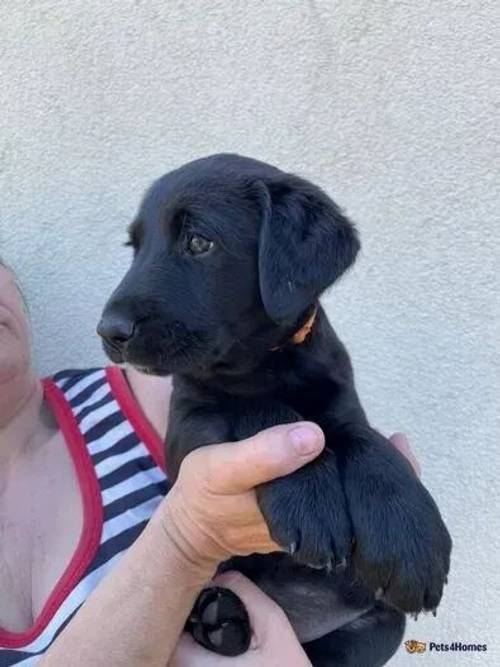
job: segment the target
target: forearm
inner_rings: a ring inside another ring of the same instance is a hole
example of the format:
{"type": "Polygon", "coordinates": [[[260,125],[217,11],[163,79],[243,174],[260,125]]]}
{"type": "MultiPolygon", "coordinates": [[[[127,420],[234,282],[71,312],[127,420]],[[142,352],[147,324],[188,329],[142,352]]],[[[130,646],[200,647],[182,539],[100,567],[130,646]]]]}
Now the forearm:
{"type": "Polygon", "coordinates": [[[174,649],[195,599],[205,583],[213,576],[215,567],[193,561],[185,551],[178,535],[165,529],[161,521],[156,515],[141,536],[125,555],[117,567],[96,589],[47,653],[41,663],[45,667],[89,666],[102,667],[165,667],[174,649]]]}

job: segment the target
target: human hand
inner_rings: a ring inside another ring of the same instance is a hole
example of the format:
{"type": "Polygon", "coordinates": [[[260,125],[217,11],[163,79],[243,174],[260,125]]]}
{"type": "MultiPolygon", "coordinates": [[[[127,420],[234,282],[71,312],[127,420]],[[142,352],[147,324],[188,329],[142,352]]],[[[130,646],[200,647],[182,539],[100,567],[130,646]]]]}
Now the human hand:
{"type": "Polygon", "coordinates": [[[311,665],[292,628],[283,610],[254,584],[240,573],[228,572],[219,576],[213,581],[214,585],[228,588],[238,595],[244,604],[248,613],[253,634],[250,647],[244,654],[236,657],[226,657],[207,650],[198,644],[186,632],[182,635],[168,667],[231,667],[280,667],[284,665],[292,665],[296,667],[306,667],[311,665]]]}
{"type": "Polygon", "coordinates": [[[401,433],[394,433],[389,439],[390,441],[400,453],[404,455],[412,466],[418,478],[421,476],[421,468],[413,452],[410,447],[408,439],[405,434],[401,433]]]}
{"type": "MultiPolygon", "coordinates": [[[[170,534],[192,564],[205,564],[212,568],[228,557],[256,552],[264,553],[281,549],[270,537],[268,529],[257,505],[253,487],[268,480],[288,474],[311,461],[320,453],[324,445],[324,435],[317,425],[309,422],[274,426],[242,442],[219,444],[201,448],[188,455],[181,466],[178,480],[165,500],[162,515],[165,530],[170,534]],[[310,445],[311,450],[307,452],[296,450],[292,441],[293,435],[300,432],[303,437],[302,446],[310,445]]],[[[394,433],[389,440],[410,462],[419,477],[420,467],[411,450],[406,436],[400,433],[394,433]]]]}
{"type": "Polygon", "coordinates": [[[191,452],[182,463],[177,480],[161,506],[159,516],[170,539],[182,552],[187,562],[211,574],[219,563],[234,555],[245,555],[256,552],[265,553],[282,549],[271,538],[266,524],[256,502],[254,487],[272,479],[289,474],[314,459],[324,447],[324,436],[318,425],[308,422],[300,422],[272,427],[240,442],[219,444],[203,447],[191,452]]]}
{"type": "MultiPolygon", "coordinates": [[[[279,549],[278,545],[271,540],[251,492],[236,492],[239,487],[234,477],[235,467],[241,476],[238,482],[251,487],[256,473],[255,464],[264,464],[267,472],[288,469],[283,474],[293,471],[300,463],[291,464],[285,453],[287,445],[287,427],[278,427],[257,435],[253,440],[248,454],[236,463],[232,451],[228,451],[232,444],[206,448],[190,455],[195,461],[192,467],[187,465],[186,479],[189,485],[179,490],[179,496],[171,509],[178,510],[176,503],[184,500],[183,494],[192,486],[195,491],[199,480],[203,491],[194,504],[195,512],[194,528],[187,522],[187,533],[179,529],[183,522],[175,523],[175,534],[179,536],[191,562],[200,563],[200,545],[211,552],[214,547],[226,552],[226,557],[235,553],[230,545],[235,538],[242,550],[238,553],[260,550],[264,552],[279,549]],[[222,459],[212,458],[218,447],[226,450],[222,459]],[[228,533],[218,534],[219,527],[226,525],[229,519],[228,533]],[[268,459],[273,442],[276,447],[276,458],[268,459]],[[214,450],[207,459],[200,455],[208,450],[214,450]],[[213,465],[227,463],[222,472],[213,465]],[[207,536],[204,532],[203,525],[211,527],[207,536]],[[263,457],[258,451],[264,444],[265,449],[263,457]],[[244,526],[238,526],[239,517],[243,518],[244,526]],[[212,486],[218,490],[213,503],[214,494],[212,486]],[[214,541],[214,518],[216,539],[214,541]],[[256,534],[260,539],[257,546],[256,534]],[[197,536],[200,530],[202,537],[197,536]]],[[[256,638],[248,652],[237,658],[243,664],[284,664],[278,660],[274,662],[264,662],[264,657],[272,659],[277,644],[266,636],[259,642],[262,627],[266,627],[267,622],[262,626],[245,598],[248,586],[252,591],[256,588],[241,575],[236,581],[244,581],[241,597],[249,612],[250,622],[256,638]]],[[[172,665],[180,666],[184,664],[222,665],[230,659],[205,650],[186,634],[181,639],[172,665]]],[[[410,462],[418,475],[419,468],[405,435],[395,433],[390,439],[392,443],[410,462]]],[[[279,626],[276,610],[283,614],[278,606],[257,589],[257,594],[250,593],[254,607],[265,600],[265,609],[273,609],[273,618],[279,626]]],[[[235,575],[226,574],[214,580],[214,585],[227,587],[238,593],[237,583],[233,586],[235,575]]],[[[280,642],[278,657],[286,650],[297,650],[298,642],[285,616],[288,628],[282,636],[292,632],[293,638],[286,647],[280,642]]],[[[190,516],[190,503],[180,503],[182,520],[190,516]]],[[[305,655],[300,648],[296,662],[287,664],[309,664],[305,655]]],[[[319,453],[323,442],[320,432],[319,453]]],[[[257,474],[262,476],[262,470],[257,466],[257,474]]],[[[167,521],[171,515],[169,510],[165,515],[167,521]]]]}

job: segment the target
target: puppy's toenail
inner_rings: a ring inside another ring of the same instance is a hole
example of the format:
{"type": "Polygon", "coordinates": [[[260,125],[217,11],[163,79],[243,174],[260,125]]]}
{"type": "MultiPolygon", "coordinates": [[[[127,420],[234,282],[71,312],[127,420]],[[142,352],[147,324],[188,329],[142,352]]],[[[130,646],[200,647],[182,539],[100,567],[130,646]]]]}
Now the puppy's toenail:
{"type": "Polygon", "coordinates": [[[311,563],[308,563],[307,566],[308,567],[315,570],[322,570],[324,569],[324,565],[315,564],[311,563]]]}
{"type": "Polygon", "coordinates": [[[347,566],[347,559],[344,557],[341,561],[337,562],[336,566],[335,567],[336,571],[339,572],[345,570],[347,566]]]}

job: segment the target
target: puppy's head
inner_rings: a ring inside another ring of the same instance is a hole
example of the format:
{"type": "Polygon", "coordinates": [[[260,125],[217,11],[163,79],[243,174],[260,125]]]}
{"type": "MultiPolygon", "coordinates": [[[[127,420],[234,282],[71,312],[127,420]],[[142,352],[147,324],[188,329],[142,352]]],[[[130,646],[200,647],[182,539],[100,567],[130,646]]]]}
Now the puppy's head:
{"type": "Polygon", "coordinates": [[[145,195],[136,219],[129,229],[134,258],[129,270],[107,303],[98,327],[107,353],[114,362],[126,361],[144,371],[156,374],[169,374],[175,372],[209,373],[214,371],[239,372],[252,365],[297,328],[320,294],[340,276],[355,259],[359,244],[354,228],[328,196],[309,182],[252,159],[224,154],[196,160],[160,178],[145,195]]]}

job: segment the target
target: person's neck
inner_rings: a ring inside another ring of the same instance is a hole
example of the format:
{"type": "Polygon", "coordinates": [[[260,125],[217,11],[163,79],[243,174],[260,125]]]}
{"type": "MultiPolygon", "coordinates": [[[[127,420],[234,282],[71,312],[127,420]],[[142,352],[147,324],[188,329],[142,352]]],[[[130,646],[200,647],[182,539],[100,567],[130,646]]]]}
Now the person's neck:
{"type": "Polygon", "coordinates": [[[31,442],[40,424],[43,399],[43,388],[33,371],[19,376],[0,384],[0,458],[4,463],[17,458],[31,442]]]}
{"type": "Polygon", "coordinates": [[[126,377],[132,392],[146,417],[161,439],[165,439],[167,430],[170,399],[172,391],[172,380],[171,376],[165,377],[151,376],[140,372],[132,366],[127,366],[125,371],[126,377]]]}

